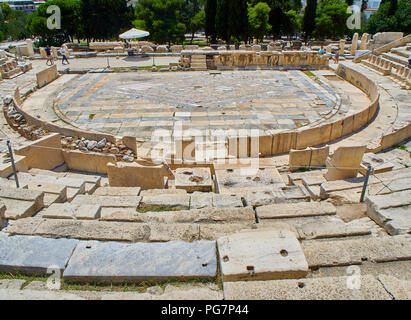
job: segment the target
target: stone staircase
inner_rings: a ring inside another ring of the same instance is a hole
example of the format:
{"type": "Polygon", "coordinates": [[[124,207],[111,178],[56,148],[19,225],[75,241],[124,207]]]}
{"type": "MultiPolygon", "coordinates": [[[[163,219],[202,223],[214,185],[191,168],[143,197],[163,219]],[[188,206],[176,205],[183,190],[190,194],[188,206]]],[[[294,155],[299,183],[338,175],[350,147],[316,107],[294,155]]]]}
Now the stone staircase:
{"type": "Polygon", "coordinates": [[[411,70],[408,66],[408,58],[411,53],[411,51],[407,51],[406,45],[401,47],[393,48],[388,52],[384,52],[379,55],[369,54],[365,59],[361,60],[361,63],[377,71],[385,76],[390,76],[396,81],[400,83],[403,88],[407,89],[411,89],[411,70]]]}
{"type": "Polygon", "coordinates": [[[205,71],[207,70],[206,55],[197,55],[197,54],[191,56],[191,61],[190,68],[195,71],[205,71]]]}

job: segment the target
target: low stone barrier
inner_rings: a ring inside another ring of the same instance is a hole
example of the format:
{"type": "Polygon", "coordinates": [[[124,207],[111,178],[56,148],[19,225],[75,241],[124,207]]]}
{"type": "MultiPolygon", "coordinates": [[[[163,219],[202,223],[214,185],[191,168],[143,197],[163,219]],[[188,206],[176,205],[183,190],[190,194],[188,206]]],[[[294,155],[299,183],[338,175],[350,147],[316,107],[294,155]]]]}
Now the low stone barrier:
{"type": "Polygon", "coordinates": [[[26,158],[26,163],[29,168],[36,168],[48,170],[51,170],[64,163],[63,153],[62,155],[61,136],[57,133],[53,133],[53,134],[46,136],[31,143],[23,147],[14,149],[15,154],[27,157],[26,158]]]}
{"type": "Polygon", "coordinates": [[[116,163],[116,159],[115,155],[109,154],[104,154],[93,152],[84,152],[77,150],[65,150],[61,152],[64,160],[67,165],[68,169],[97,173],[107,174],[107,163],[116,163]]]}
{"type": "Polygon", "coordinates": [[[48,84],[58,78],[59,74],[58,76],[57,66],[55,63],[54,65],[36,74],[37,82],[38,87],[40,88],[48,84]]]}

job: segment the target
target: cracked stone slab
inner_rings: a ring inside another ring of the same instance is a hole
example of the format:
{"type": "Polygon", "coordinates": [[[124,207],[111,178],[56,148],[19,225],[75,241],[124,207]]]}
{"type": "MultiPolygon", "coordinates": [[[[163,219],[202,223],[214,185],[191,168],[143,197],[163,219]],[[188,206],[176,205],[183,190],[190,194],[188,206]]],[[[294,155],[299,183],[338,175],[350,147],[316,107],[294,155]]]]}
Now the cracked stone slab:
{"type": "Polygon", "coordinates": [[[139,187],[100,187],[96,189],[96,191],[92,194],[94,195],[109,196],[137,196],[140,194],[141,188],[139,187]]]}
{"type": "Polygon", "coordinates": [[[141,198],[140,196],[113,196],[115,195],[110,196],[88,195],[79,195],[75,197],[71,203],[76,204],[92,204],[99,205],[102,207],[131,207],[136,208],[140,204],[141,198]]]}
{"type": "Polygon", "coordinates": [[[299,279],[273,280],[269,281],[223,282],[225,300],[391,300],[391,296],[386,291],[379,281],[372,276],[366,275],[359,278],[361,285],[359,289],[355,288],[349,288],[349,280],[347,276],[299,279]]]}
{"type": "Polygon", "coordinates": [[[384,236],[382,237],[363,237],[355,239],[324,241],[310,240],[302,242],[302,248],[309,264],[310,268],[330,266],[340,266],[356,264],[361,264],[362,261],[383,262],[406,260],[411,259],[411,238],[408,236],[384,236]]]}
{"type": "Polygon", "coordinates": [[[271,229],[263,229],[246,232],[242,232],[217,239],[221,270],[223,281],[260,280],[266,280],[290,278],[301,278],[306,276],[308,272],[308,265],[300,245],[294,233],[287,230],[271,229]]]}
{"type": "Polygon", "coordinates": [[[191,196],[190,205],[190,209],[200,209],[209,207],[213,207],[213,194],[211,193],[194,192],[191,196]]]}
{"type": "Polygon", "coordinates": [[[142,243],[128,244],[113,242],[88,241],[79,243],[74,252],[63,275],[64,280],[75,281],[115,282],[128,281],[138,282],[148,280],[153,280],[202,278],[215,278],[217,270],[215,241],[197,241],[190,243],[182,241],[174,241],[163,243],[142,243]]]}
{"type": "Polygon", "coordinates": [[[54,203],[40,213],[43,218],[66,219],[76,219],[93,220],[99,218],[101,209],[100,205],[95,205],[67,203],[54,203]]]}
{"type": "Polygon", "coordinates": [[[170,195],[143,196],[140,204],[140,208],[171,208],[184,210],[188,210],[190,206],[190,196],[186,195],[176,195],[172,194],[170,195]]]}
{"type": "Polygon", "coordinates": [[[243,204],[240,196],[236,195],[222,194],[213,194],[213,200],[212,198],[213,203],[213,207],[222,208],[226,208],[243,207],[243,204]]]}
{"type": "Polygon", "coordinates": [[[378,279],[382,284],[387,292],[396,300],[411,300],[411,281],[409,280],[399,279],[393,276],[382,274],[378,276],[378,279]]]}
{"type": "Polygon", "coordinates": [[[0,270],[5,272],[22,271],[32,273],[46,273],[48,267],[55,266],[61,270],[64,269],[74,249],[79,242],[79,241],[71,239],[52,239],[33,236],[10,236],[0,232],[0,248],[7,248],[7,250],[0,250],[0,270]]]}
{"type": "Polygon", "coordinates": [[[292,218],[295,217],[313,216],[330,215],[336,215],[336,208],[331,203],[327,202],[302,202],[298,203],[282,203],[263,206],[256,208],[257,216],[258,214],[259,219],[292,218]]]}

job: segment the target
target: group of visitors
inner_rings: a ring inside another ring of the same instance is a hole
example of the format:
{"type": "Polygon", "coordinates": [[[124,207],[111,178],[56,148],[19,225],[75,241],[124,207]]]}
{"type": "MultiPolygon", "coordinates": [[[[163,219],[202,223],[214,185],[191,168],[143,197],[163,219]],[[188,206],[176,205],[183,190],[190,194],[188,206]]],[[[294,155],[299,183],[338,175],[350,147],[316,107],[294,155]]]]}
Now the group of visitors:
{"type": "MultiPolygon", "coordinates": [[[[65,46],[62,45],[59,50],[60,53],[62,57],[62,65],[69,64],[69,62],[67,56],[68,56],[68,52],[65,46]],[[66,61],[67,63],[64,62],[66,61]]],[[[49,45],[45,48],[46,56],[47,54],[47,59],[46,63],[48,66],[50,61],[50,65],[51,65],[55,64],[51,53],[51,49],[49,45]]]]}
{"type": "MultiPolygon", "coordinates": [[[[339,61],[339,50],[337,50],[335,54],[333,60],[334,58],[334,63],[338,63],[339,61]]],[[[325,50],[324,49],[322,45],[319,51],[319,55],[323,55],[325,54],[325,50]]]]}

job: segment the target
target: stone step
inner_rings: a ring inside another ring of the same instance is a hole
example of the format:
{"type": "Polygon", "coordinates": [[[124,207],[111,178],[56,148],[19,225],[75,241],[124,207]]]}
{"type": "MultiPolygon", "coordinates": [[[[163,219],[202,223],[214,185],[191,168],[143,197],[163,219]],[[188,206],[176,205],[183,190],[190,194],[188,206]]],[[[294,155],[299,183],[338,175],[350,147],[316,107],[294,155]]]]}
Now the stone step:
{"type": "Polygon", "coordinates": [[[85,192],[85,180],[74,178],[62,177],[40,174],[34,174],[22,172],[18,172],[18,177],[19,181],[26,183],[30,182],[39,183],[45,183],[63,185],[67,187],[79,189],[81,194],[85,192]]]}
{"type": "Polygon", "coordinates": [[[217,274],[216,249],[215,241],[196,241],[191,243],[180,241],[174,241],[163,243],[143,243],[127,244],[115,242],[82,241],[76,247],[63,274],[64,281],[115,283],[127,282],[160,281],[175,279],[182,280],[197,278],[205,278],[214,279],[217,274]]]}
{"type": "Polygon", "coordinates": [[[143,190],[140,192],[140,196],[148,196],[167,195],[186,195],[187,193],[187,191],[183,189],[151,189],[147,190],[143,190]]]}
{"type": "Polygon", "coordinates": [[[161,195],[143,196],[140,203],[139,209],[144,209],[152,211],[152,210],[173,209],[186,210],[190,208],[190,196],[186,195],[178,195],[173,194],[169,195],[161,195]]]}
{"type": "Polygon", "coordinates": [[[329,215],[325,215],[321,216],[311,216],[291,218],[273,219],[261,219],[259,225],[258,223],[259,228],[266,228],[287,225],[296,235],[300,240],[311,239],[318,239],[337,238],[363,236],[367,236],[374,233],[377,234],[380,229],[375,223],[368,218],[364,218],[346,223],[337,217],[329,215]]]}
{"type": "Polygon", "coordinates": [[[12,221],[1,231],[13,235],[35,235],[56,238],[71,238],[85,240],[117,241],[136,242],[161,242],[177,240],[191,241],[200,240],[214,240],[220,237],[246,229],[255,228],[255,223],[248,222],[238,223],[203,223],[199,224],[191,223],[144,223],[114,222],[91,220],[55,219],[47,219],[35,217],[12,221]]]}
{"type": "Polygon", "coordinates": [[[42,211],[38,214],[39,217],[57,219],[77,219],[92,220],[100,218],[101,207],[99,205],[87,204],[60,203],[53,203],[47,208],[42,211]]]}
{"type": "Polygon", "coordinates": [[[320,241],[314,240],[303,241],[302,248],[307,259],[310,268],[350,265],[355,264],[360,264],[364,261],[381,262],[407,260],[411,260],[411,238],[408,236],[399,236],[365,237],[355,239],[339,240],[324,240],[320,241]]]}
{"type": "Polygon", "coordinates": [[[34,168],[30,168],[29,172],[34,174],[49,175],[62,178],[64,177],[83,180],[90,183],[96,183],[99,187],[100,185],[101,179],[102,177],[98,175],[88,174],[84,174],[72,172],[57,172],[53,171],[34,168]]]}
{"type": "Polygon", "coordinates": [[[129,208],[120,209],[116,208],[103,208],[101,212],[101,216],[100,220],[107,221],[125,221],[134,222],[157,223],[218,223],[255,222],[255,214],[252,208],[248,207],[249,208],[217,208],[195,209],[179,211],[149,212],[135,212],[137,211],[129,208]]]}
{"type": "Polygon", "coordinates": [[[77,240],[69,239],[52,239],[33,236],[10,236],[0,231],[0,247],[8,250],[2,250],[0,256],[0,272],[19,272],[41,274],[47,274],[48,268],[56,268],[62,271],[65,267],[78,242],[77,240]]]}
{"type": "Polygon", "coordinates": [[[139,187],[100,187],[96,189],[96,191],[92,194],[94,195],[109,196],[137,196],[140,194],[141,188],[139,187]]]}
{"type": "Polygon", "coordinates": [[[336,209],[331,203],[327,202],[302,202],[298,203],[282,203],[270,205],[261,206],[256,209],[258,219],[271,219],[288,218],[309,216],[332,215],[336,215],[336,209]]]}
{"type": "Polygon", "coordinates": [[[403,191],[380,195],[369,196],[366,201],[367,203],[367,212],[368,216],[385,229],[391,235],[404,234],[411,233],[411,190],[409,191],[403,191]]]}
{"type": "Polygon", "coordinates": [[[399,48],[395,48],[391,49],[391,52],[397,55],[401,56],[405,58],[408,58],[410,54],[411,53],[407,52],[406,47],[397,47],[399,48]]]}
{"type": "Polygon", "coordinates": [[[395,63],[398,63],[403,65],[408,66],[408,62],[407,58],[401,56],[396,54],[397,53],[382,53],[382,56],[387,59],[395,63]]]}
{"type": "Polygon", "coordinates": [[[360,284],[359,288],[354,287],[350,288],[348,284],[355,283],[348,276],[338,277],[329,277],[309,279],[294,279],[263,281],[224,282],[223,286],[225,300],[391,300],[391,295],[385,290],[383,285],[373,276],[366,275],[358,278],[360,284]]]}
{"type": "Polygon", "coordinates": [[[4,219],[19,219],[32,216],[42,208],[44,204],[44,192],[34,191],[34,190],[11,188],[0,188],[0,198],[6,207],[6,211],[4,213],[4,219]]]}
{"type": "Polygon", "coordinates": [[[308,265],[297,239],[293,233],[287,230],[271,229],[242,232],[219,238],[217,242],[219,255],[221,274],[223,281],[260,280],[266,280],[290,278],[302,278],[306,276],[308,272],[308,265]]]}
{"type": "Polygon", "coordinates": [[[110,196],[88,195],[77,195],[71,203],[80,205],[83,204],[92,204],[99,205],[102,207],[127,207],[136,208],[140,205],[141,197],[139,196],[110,196]]]}
{"type": "MultiPolygon", "coordinates": [[[[0,178],[0,187],[13,188],[17,188],[14,180],[10,180],[5,178],[0,178]]],[[[19,182],[19,188],[22,189],[27,189],[27,184],[23,184],[19,182]]]]}

